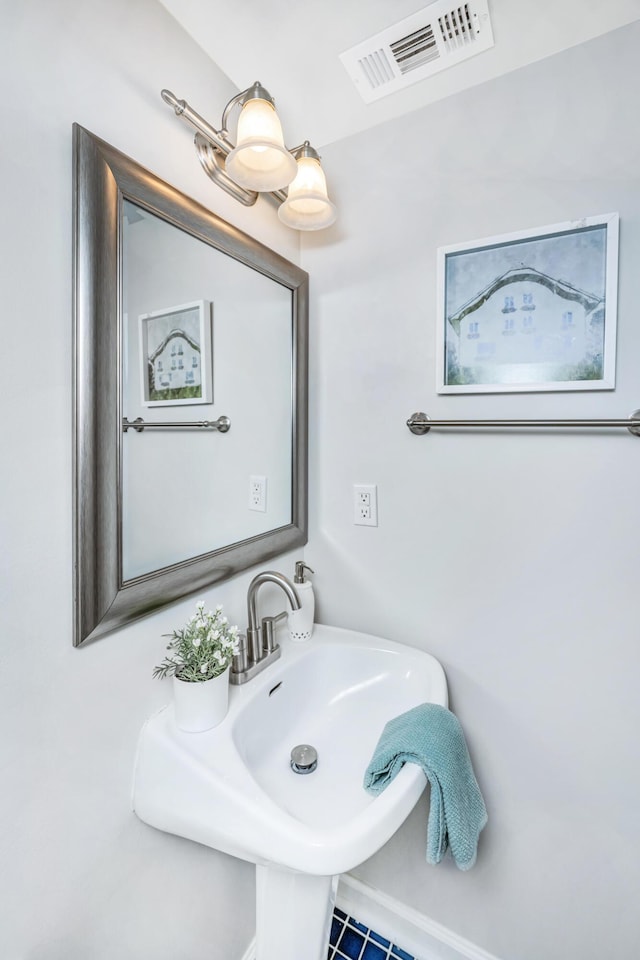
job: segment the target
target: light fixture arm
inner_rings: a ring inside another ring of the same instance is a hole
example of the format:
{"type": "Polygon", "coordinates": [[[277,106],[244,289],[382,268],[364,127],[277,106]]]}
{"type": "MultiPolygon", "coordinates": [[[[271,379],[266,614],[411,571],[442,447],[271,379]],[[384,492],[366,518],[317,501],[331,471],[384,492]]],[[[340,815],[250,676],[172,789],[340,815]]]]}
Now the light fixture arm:
{"type": "Polygon", "coordinates": [[[221,134],[226,140],[228,133],[228,118],[230,113],[234,106],[239,105],[243,102],[244,91],[231,98],[226,105],[223,111],[221,123],[221,134]]]}
{"type": "Polygon", "coordinates": [[[163,101],[173,108],[176,114],[192,125],[200,133],[218,150],[226,156],[230,153],[233,147],[224,137],[224,131],[216,131],[206,120],[193,110],[185,100],[179,100],[170,90],[164,89],[160,93],[163,101]]]}
{"type": "MultiPolygon", "coordinates": [[[[185,100],[179,100],[170,90],[164,89],[160,93],[163,101],[174,109],[176,115],[182,118],[197,131],[194,141],[197,153],[204,170],[212,180],[234,198],[247,207],[255,204],[259,196],[257,192],[246,189],[238,184],[229,177],[224,168],[224,160],[234,148],[234,144],[229,140],[226,125],[229,113],[235,105],[241,103],[248,93],[259,87],[263,94],[262,99],[272,100],[268,93],[257,83],[231,99],[223,111],[222,128],[217,130],[195,111],[190,106],[185,100]]],[[[280,205],[286,198],[286,192],[279,190],[270,194],[280,205]]]]}
{"type": "Polygon", "coordinates": [[[256,99],[264,100],[275,107],[275,101],[264,87],[257,81],[248,88],[232,97],[226,105],[223,111],[221,124],[222,124],[220,135],[227,139],[228,133],[228,118],[231,111],[236,105],[244,106],[249,100],[256,99]]]}

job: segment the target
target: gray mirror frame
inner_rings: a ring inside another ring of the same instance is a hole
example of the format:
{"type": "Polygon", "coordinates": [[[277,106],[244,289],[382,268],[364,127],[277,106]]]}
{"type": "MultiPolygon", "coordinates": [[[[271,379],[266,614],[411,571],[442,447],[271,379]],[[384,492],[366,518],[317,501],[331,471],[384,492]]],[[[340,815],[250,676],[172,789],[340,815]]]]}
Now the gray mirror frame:
{"type": "Polygon", "coordinates": [[[308,276],[303,270],[218,217],[76,123],[73,127],[74,179],[73,183],[74,343],[73,363],[74,595],[74,646],[93,640],[186,595],[223,580],[307,542],[308,370],[308,276]],[[123,203],[126,198],[292,290],[293,338],[292,523],[276,529],[124,582],[122,574],[122,393],[121,252],[123,203]]]}

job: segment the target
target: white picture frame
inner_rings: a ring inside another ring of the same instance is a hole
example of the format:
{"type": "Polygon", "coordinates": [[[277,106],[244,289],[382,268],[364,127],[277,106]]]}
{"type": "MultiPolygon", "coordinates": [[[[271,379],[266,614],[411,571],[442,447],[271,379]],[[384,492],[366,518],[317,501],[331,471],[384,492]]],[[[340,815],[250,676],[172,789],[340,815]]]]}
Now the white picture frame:
{"type": "Polygon", "coordinates": [[[613,213],[438,248],[438,294],[436,372],[436,387],[438,394],[467,394],[552,391],[611,390],[615,388],[619,214],[613,213]]]}
{"type": "Polygon", "coordinates": [[[144,407],[174,406],[208,404],[213,402],[212,332],[212,303],[206,300],[197,300],[192,302],[139,315],[139,337],[141,402],[144,407]]]}

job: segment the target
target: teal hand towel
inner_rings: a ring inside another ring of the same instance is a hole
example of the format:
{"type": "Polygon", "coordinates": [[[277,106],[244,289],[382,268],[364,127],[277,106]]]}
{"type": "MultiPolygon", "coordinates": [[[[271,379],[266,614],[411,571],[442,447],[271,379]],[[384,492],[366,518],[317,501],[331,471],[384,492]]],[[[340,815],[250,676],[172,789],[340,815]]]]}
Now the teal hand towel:
{"type": "Polygon", "coordinates": [[[487,812],[473,769],[461,725],[453,713],[439,704],[425,703],[398,716],[386,724],[364,776],[364,788],[376,796],[388,786],[407,761],[421,766],[431,786],[430,810],[428,819],[426,860],[431,864],[439,863],[449,847],[458,867],[465,871],[475,864],[479,834],[487,822],[487,812]]]}

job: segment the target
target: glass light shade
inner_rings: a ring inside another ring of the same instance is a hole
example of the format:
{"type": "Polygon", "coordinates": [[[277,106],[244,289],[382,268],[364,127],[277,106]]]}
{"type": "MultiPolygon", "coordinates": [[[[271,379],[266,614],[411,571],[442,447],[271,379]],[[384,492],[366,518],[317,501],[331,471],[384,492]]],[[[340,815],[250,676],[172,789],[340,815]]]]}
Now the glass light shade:
{"type": "Polygon", "coordinates": [[[226,172],[237,183],[245,188],[260,192],[276,191],[288,185],[296,175],[296,161],[284,145],[282,129],[277,113],[270,102],[260,99],[251,99],[243,106],[238,120],[237,145],[226,158],[225,165],[226,172]]]}
{"type": "Polygon", "coordinates": [[[278,210],[279,219],[288,226],[300,230],[318,230],[329,226],[335,221],[337,214],[334,204],[328,199],[325,175],[318,160],[302,156],[297,161],[298,171],[297,176],[289,188],[287,199],[278,210]]]}

